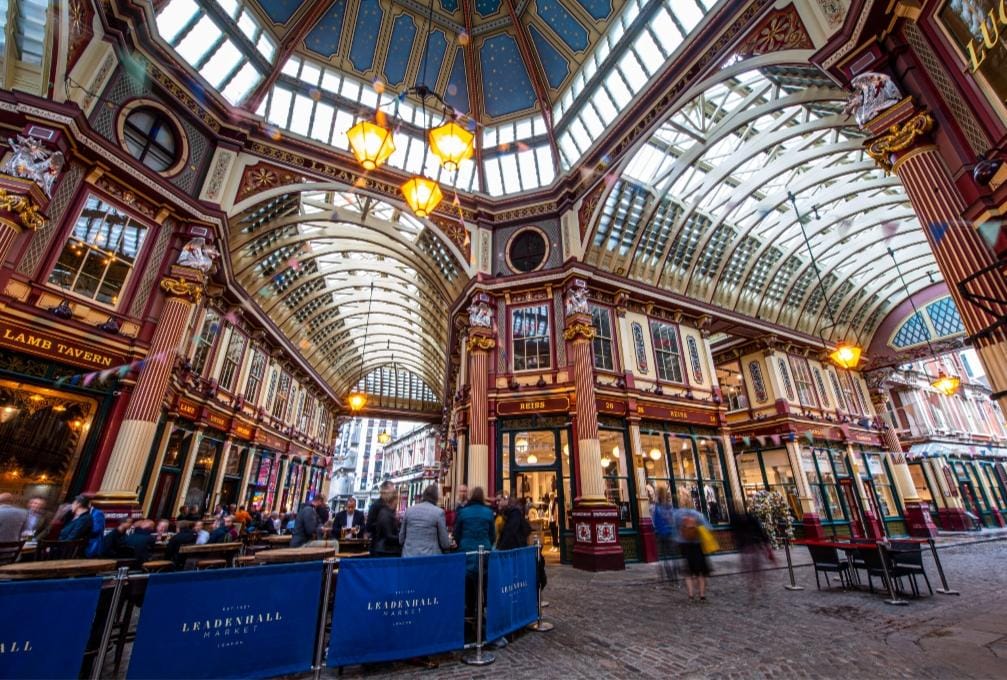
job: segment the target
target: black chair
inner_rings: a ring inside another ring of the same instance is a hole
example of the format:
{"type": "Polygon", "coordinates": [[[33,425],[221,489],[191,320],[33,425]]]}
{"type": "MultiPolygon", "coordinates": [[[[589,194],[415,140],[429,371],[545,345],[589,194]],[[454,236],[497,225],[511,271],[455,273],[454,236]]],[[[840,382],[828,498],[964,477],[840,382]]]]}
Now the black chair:
{"type": "Polygon", "coordinates": [[[922,544],[910,541],[891,541],[889,550],[892,561],[898,569],[906,571],[912,581],[914,589],[918,596],[919,592],[916,577],[922,575],[931,595],[934,593],[923,564],[922,544]]]}
{"type": "Polygon", "coordinates": [[[17,561],[23,548],[25,541],[0,542],[0,565],[12,564],[17,561]]]}
{"type": "Polygon", "coordinates": [[[41,561],[72,559],[80,559],[84,557],[85,550],[89,539],[84,538],[80,539],[66,541],[54,540],[39,540],[36,554],[36,560],[41,561]]]}
{"type": "MultiPolygon", "coordinates": [[[[876,546],[870,547],[865,546],[857,551],[865,565],[865,570],[868,576],[869,590],[874,593],[872,577],[880,577],[883,584],[887,589],[886,570],[888,579],[892,579],[894,588],[898,592],[904,592],[901,581],[903,577],[912,575],[908,570],[895,564],[890,555],[886,551],[883,564],[881,554],[876,546]]],[[[914,581],[910,580],[913,592],[918,595],[914,581]]]]}
{"type": "Polygon", "coordinates": [[[819,572],[824,572],[826,576],[826,582],[829,586],[829,573],[837,573],[844,588],[852,585],[849,563],[840,558],[838,551],[835,547],[807,544],[808,549],[814,564],[816,587],[820,590],[819,572]]]}

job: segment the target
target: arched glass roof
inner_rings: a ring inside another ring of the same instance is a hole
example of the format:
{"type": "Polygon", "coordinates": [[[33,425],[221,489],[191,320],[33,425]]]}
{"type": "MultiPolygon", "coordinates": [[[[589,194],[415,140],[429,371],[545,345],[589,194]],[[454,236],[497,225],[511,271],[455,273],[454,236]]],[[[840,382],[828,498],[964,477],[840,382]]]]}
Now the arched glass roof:
{"type": "Polygon", "coordinates": [[[364,377],[387,365],[416,375],[424,389],[416,388],[416,400],[425,401],[442,390],[448,340],[447,309],[468,280],[467,266],[435,231],[394,205],[357,193],[326,188],[274,196],[248,209],[231,221],[230,247],[235,276],[279,328],[286,333],[338,394],[344,395],[364,377]]]}
{"type": "Polygon", "coordinates": [[[906,296],[886,251],[893,248],[911,292],[932,284],[938,267],[898,178],[885,175],[863,151],[864,135],[842,111],[847,95],[811,66],[773,65],[767,57],[727,65],[712,78],[694,85],[677,111],[624,163],[612,184],[594,228],[586,259],[592,264],[662,288],[832,340],[853,336],[865,343],[887,310],[906,296]],[[833,329],[788,191],[793,193],[838,327],[833,329]]]}
{"type": "Polygon", "coordinates": [[[950,296],[945,296],[925,305],[920,311],[910,314],[897,328],[887,343],[894,349],[901,350],[920,345],[925,343],[963,335],[965,331],[964,325],[954,302],[950,296]]]}

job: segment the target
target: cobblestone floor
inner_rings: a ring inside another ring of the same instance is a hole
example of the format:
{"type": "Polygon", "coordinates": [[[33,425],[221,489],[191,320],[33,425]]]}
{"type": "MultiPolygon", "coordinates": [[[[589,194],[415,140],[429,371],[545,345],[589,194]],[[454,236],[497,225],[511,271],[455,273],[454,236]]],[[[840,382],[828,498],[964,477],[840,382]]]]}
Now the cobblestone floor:
{"type": "MultiPolygon", "coordinates": [[[[896,607],[884,603],[882,597],[865,592],[817,591],[810,567],[797,568],[797,582],[806,588],[798,593],[785,591],[786,570],[765,572],[763,589],[750,592],[748,576],[728,573],[737,570],[735,557],[719,559],[706,604],[688,604],[684,592],[657,583],[654,565],[632,565],[625,572],[592,574],[558,566],[550,567],[547,618],[557,626],[550,633],[521,633],[507,648],[495,651],[496,663],[480,668],[461,664],[458,655],[441,656],[436,671],[400,664],[346,668],[341,677],[515,678],[684,677],[752,678],[759,677],[867,678],[872,677],[953,678],[1007,678],[1007,570],[1001,568],[1007,558],[1007,541],[943,547],[940,553],[952,587],[961,591],[961,597],[937,595],[912,601],[908,606],[896,607]]],[[[322,677],[337,678],[333,670],[322,677]]],[[[795,550],[803,560],[804,549],[795,550]]]]}

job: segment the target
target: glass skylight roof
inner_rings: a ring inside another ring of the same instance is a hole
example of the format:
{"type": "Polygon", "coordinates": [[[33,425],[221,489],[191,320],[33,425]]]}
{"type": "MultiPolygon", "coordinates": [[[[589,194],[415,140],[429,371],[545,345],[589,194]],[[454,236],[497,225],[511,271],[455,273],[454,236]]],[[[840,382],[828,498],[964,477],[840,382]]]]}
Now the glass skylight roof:
{"type": "Polygon", "coordinates": [[[928,285],[937,268],[914,213],[897,178],[885,175],[863,151],[863,136],[841,112],[845,95],[810,66],[752,68],[738,62],[693,89],[694,95],[626,161],[603,206],[586,259],[595,264],[680,293],[836,340],[851,332],[869,334],[891,303],[905,296],[892,270],[886,248],[894,249],[913,291],[928,285]],[[822,293],[787,192],[793,192],[827,293],[822,293]],[[840,328],[832,328],[828,311],[835,317],[840,328]]]}

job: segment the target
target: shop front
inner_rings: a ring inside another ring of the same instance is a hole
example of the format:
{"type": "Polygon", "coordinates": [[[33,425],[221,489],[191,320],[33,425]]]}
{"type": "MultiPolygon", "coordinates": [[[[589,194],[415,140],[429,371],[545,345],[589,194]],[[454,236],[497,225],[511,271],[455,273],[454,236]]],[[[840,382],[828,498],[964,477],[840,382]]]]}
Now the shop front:
{"type": "Polygon", "coordinates": [[[942,530],[957,531],[980,527],[1003,527],[1007,522],[1007,451],[991,447],[939,442],[912,444],[909,451],[910,468],[917,490],[937,511],[937,522],[942,530]]]}
{"type": "Polygon", "coordinates": [[[784,498],[795,520],[799,522],[803,521],[803,511],[795,473],[786,448],[770,448],[764,449],[757,447],[753,449],[737,449],[735,459],[746,505],[750,504],[757,493],[761,491],[777,492],[784,498]]]}

